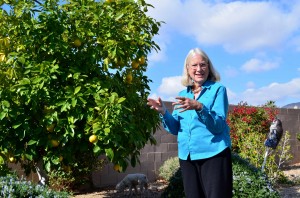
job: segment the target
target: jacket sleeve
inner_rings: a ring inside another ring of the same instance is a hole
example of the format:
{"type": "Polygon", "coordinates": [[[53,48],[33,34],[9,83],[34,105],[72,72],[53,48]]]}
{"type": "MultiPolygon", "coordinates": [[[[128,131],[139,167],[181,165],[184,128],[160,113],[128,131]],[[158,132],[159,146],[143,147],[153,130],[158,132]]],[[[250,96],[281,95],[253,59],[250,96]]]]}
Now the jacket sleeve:
{"type": "Polygon", "coordinates": [[[167,110],[165,114],[164,115],[160,114],[160,119],[161,117],[163,127],[170,133],[174,135],[178,135],[178,133],[180,126],[178,119],[177,112],[175,109],[172,114],[167,110]]]}
{"type": "Polygon", "coordinates": [[[221,133],[228,130],[228,126],[226,121],[227,117],[229,103],[228,105],[228,99],[227,95],[226,88],[222,86],[221,86],[217,89],[214,101],[210,109],[204,105],[203,104],[203,108],[199,111],[196,111],[199,117],[199,120],[206,125],[206,126],[212,133],[217,134],[221,133]]]}

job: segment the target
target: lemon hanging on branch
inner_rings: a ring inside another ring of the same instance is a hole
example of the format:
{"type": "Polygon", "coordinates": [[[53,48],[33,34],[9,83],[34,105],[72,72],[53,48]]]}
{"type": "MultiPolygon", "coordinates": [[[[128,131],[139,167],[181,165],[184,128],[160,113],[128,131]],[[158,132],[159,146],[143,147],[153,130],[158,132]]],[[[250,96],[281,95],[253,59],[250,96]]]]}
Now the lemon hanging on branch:
{"type": "Polygon", "coordinates": [[[92,143],[96,143],[98,141],[98,137],[96,135],[92,135],[89,137],[89,141],[92,143]]]}
{"type": "Polygon", "coordinates": [[[81,40],[78,38],[76,38],[73,43],[73,45],[77,48],[81,46],[82,44],[81,40]]]}
{"type": "Polygon", "coordinates": [[[130,72],[126,74],[125,81],[127,84],[131,84],[133,79],[132,73],[130,72]]]}
{"type": "Polygon", "coordinates": [[[140,65],[144,65],[146,61],[145,62],[145,57],[143,56],[138,59],[140,65]]]}
{"type": "Polygon", "coordinates": [[[135,60],[133,60],[131,64],[133,70],[134,69],[138,69],[139,65],[139,62],[135,60]]]}

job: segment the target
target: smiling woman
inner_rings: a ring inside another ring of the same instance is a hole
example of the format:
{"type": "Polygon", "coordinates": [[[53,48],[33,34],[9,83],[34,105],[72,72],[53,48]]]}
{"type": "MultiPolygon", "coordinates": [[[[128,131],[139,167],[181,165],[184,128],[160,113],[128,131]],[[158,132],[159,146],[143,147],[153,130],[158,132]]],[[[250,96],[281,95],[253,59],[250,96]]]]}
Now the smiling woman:
{"type": "Polygon", "coordinates": [[[161,98],[155,99],[148,98],[148,105],[159,113],[164,128],[170,133],[177,136],[178,142],[178,153],[184,188],[186,198],[195,197],[221,197],[228,198],[232,197],[233,180],[232,175],[231,152],[230,148],[231,142],[229,132],[229,128],[226,121],[228,112],[228,101],[226,89],[223,85],[218,82],[220,79],[219,75],[214,68],[212,63],[206,53],[198,48],[190,50],[185,59],[183,68],[182,83],[187,88],[179,92],[178,96],[175,97],[177,101],[172,103],[175,110],[171,113],[167,110],[161,98]]]}

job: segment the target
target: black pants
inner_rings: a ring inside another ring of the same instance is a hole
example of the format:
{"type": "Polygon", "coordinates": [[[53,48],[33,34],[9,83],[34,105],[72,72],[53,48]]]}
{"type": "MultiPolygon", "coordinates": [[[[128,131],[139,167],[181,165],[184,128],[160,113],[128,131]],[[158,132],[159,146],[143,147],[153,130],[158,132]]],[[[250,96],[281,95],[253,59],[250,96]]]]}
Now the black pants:
{"type": "Polygon", "coordinates": [[[188,160],[180,160],[180,165],[182,173],[183,179],[184,189],[186,198],[232,198],[233,181],[232,170],[231,149],[227,148],[217,155],[207,159],[197,160],[192,161],[189,157],[188,160]]]}

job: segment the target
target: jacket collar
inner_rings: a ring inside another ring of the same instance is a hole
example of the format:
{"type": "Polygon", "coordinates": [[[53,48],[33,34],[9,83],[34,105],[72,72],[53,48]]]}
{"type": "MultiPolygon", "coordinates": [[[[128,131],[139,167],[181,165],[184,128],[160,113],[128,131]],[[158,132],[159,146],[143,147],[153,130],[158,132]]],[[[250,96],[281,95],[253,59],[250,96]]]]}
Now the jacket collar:
{"type": "MultiPolygon", "coordinates": [[[[202,84],[203,89],[209,89],[215,82],[208,80],[206,80],[203,84],[203,86],[202,84]]],[[[187,92],[192,92],[192,86],[188,86],[187,88],[187,92]]]]}

